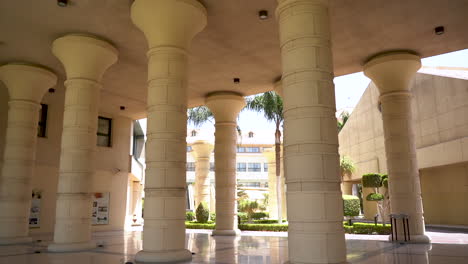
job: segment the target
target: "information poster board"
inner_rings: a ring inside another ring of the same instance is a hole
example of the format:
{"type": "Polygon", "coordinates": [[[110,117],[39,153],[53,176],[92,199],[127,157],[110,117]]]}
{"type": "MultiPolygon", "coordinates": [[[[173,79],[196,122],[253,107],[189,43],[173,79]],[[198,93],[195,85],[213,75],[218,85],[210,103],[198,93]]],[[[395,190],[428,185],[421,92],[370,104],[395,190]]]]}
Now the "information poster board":
{"type": "Polygon", "coordinates": [[[109,192],[105,192],[103,193],[95,193],[93,194],[92,207],[92,224],[95,225],[104,225],[109,224],[109,208],[110,194],[109,192]]]}
{"type": "Polygon", "coordinates": [[[30,210],[29,223],[29,227],[32,228],[39,228],[40,226],[40,216],[41,204],[41,200],[42,196],[41,191],[33,191],[32,193],[32,197],[30,210]]]}

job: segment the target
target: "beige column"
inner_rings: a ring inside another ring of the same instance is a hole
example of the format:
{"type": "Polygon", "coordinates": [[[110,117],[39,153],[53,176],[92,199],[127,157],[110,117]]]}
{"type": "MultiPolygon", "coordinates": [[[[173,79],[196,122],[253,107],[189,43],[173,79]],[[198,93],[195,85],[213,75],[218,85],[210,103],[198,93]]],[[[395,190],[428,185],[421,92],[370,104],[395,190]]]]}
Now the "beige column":
{"type": "MultiPolygon", "coordinates": [[[[414,138],[414,133],[411,104],[411,93],[409,83],[413,76],[421,66],[420,57],[409,52],[388,52],[373,57],[364,65],[364,72],[376,85],[379,89],[383,124],[389,181],[389,191],[392,213],[398,214],[403,213],[409,215],[411,238],[412,242],[430,243],[430,238],[425,233],[421,191],[414,138]]],[[[397,237],[403,239],[403,228],[399,225],[397,229],[402,234],[397,237]]]]}
{"type": "Polygon", "coordinates": [[[61,148],[60,167],[57,196],[54,242],[48,246],[49,251],[57,252],[86,250],[96,246],[91,240],[91,185],[94,172],[94,159],[95,155],[99,97],[102,76],[107,69],[117,61],[118,51],[110,44],[93,36],[75,34],[71,34],[54,40],[51,52],[61,61],[65,69],[67,77],[65,84],[66,90],[61,148]]]}
{"type": "Polygon", "coordinates": [[[352,192],[353,182],[343,181],[341,184],[341,189],[343,194],[348,195],[352,195],[352,192]]]}
{"type": "Polygon", "coordinates": [[[268,183],[269,201],[268,210],[270,219],[278,219],[277,193],[277,182],[276,171],[275,152],[274,148],[268,148],[263,151],[263,155],[267,158],[268,166],[268,183]]]}
{"type": "Polygon", "coordinates": [[[279,5],[276,11],[279,27],[283,74],[282,81],[284,104],[284,160],[287,189],[287,201],[289,228],[288,243],[290,263],[344,263],[346,259],[346,250],[344,232],[342,225],[343,216],[339,169],[338,141],[336,124],[331,43],[328,0],[279,0],[279,5]]]}
{"type": "Polygon", "coordinates": [[[148,61],[147,131],[146,154],[146,168],[143,243],[143,250],[137,253],[135,261],[147,263],[184,261],[191,259],[191,252],[185,249],[185,239],[186,167],[187,85],[187,70],[188,51],[192,38],[206,26],[207,17],[205,8],[196,0],[136,0],[131,6],[131,18],[134,24],[145,34],[149,49],[147,53],[148,61]]]}
{"type": "Polygon", "coordinates": [[[0,66],[0,78],[9,90],[9,105],[4,152],[4,161],[0,177],[0,245],[27,242],[31,242],[29,235],[29,219],[32,191],[31,182],[34,173],[38,119],[40,107],[40,102],[47,89],[52,87],[56,84],[57,78],[54,73],[42,67],[24,64],[11,64],[0,66]]]}
{"type": "Polygon", "coordinates": [[[207,141],[199,140],[192,144],[192,148],[193,150],[192,154],[196,160],[195,169],[196,167],[195,180],[195,207],[196,209],[201,202],[205,202],[210,209],[210,187],[211,185],[209,176],[210,164],[210,156],[213,149],[213,145],[208,143],[207,141]]]}
{"type": "Polygon", "coordinates": [[[245,100],[241,95],[231,92],[220,92],[209,95],[206,99],[206,104],[213,113],[215,118],[215,157],[216,219],[216,228],[212,234],[215,235],[237,235],[241,233],[237,227],[237,183],[236,179],[237,127],[236,119],[240,111],[245,105],[245,100]]]}

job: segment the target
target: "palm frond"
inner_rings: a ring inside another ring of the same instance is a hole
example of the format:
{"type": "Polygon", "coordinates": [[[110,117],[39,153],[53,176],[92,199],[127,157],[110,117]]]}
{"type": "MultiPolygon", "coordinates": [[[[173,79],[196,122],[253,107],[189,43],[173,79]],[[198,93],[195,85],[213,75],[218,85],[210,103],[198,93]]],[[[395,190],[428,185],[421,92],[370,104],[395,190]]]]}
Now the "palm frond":
{"type": "Polygon", "coordinates": [[[213,114],[209,108],[205,106],[201,106],[199,107],[195,107],[187,110],[188,120],[188,122],[193,124],[193,125],[197,127],[201,125],[206,122],[212,122],[213,116],[213,114]]]}

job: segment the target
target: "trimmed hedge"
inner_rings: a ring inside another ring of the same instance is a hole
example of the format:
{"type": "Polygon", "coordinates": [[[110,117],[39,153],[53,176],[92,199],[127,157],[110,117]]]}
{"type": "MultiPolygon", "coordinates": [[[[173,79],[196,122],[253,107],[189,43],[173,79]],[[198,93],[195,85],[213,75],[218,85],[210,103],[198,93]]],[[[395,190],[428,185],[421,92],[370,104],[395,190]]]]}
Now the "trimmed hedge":
{"type": "Polygon", "coordinates": [[[186,221],[191,221],[195,220],[195,213],[190,211],[189,211],[187,212],[186,213],[186,221]]]}
{"type": "Polygon", "coordinates": [[[210,221],[211,221],[215,222],[216,220],[216,213],[210,213],[210,221]]]}
{"type": "Polygon", "coordinates": [[[366,200],[369,201],[379,201],[384,200],[384,196],[382,194],[378,193],[369,193],[371,194],[367,195],[366,200]]]}
{"type": "Polygon", "coordinates": [[[196,218],[198,222],[203,223],[207,223],[209,219],[210,213],[206,203],[202,202],[198,205],[198,206],[196,210],[196,218]]]}
{"type": "MultiPolygon", "coordinates": [[[[265,219],[263,220],[254,220],[252,221],[254,225],[255,224],[277,224],[278,222],[278,220],[269,219],[265,219]]],[[[284,220],[281,222],[285,222],[288,220],[284,220]]]]}
{"type": "Polygon", "coordinates": [[[287,231],[288,229],[288,224],[240,224],[239,227],[240,230],[259,231],[287,231]]]}
{"type": "Polygon", "coordinates": [[[215,227],[215,223],[208,223],[190,222],[186,221],[185,224],[186,228],[189,229],[214,229],[215,227]]]}
{"type": "Polygon", "coordinates": [[[363,175],[361,180],[362,184],[363,187],[368,188],[378,188],[382,186],[382,177],[380,174],[374,173],[368,173],[370,174],[365,174],[363,175]]]}
{"type": "Polygon", "coordinates": [[[266,212],[254,212],[253,214],[252,212],[251,218],[257,220],[264,219],[262,218],[266,218],[270,215],[266,212]]]}
{"type": "Polygon", "coordinates": [[[359,197],[350,195],[342,195],[343,203],[343,210],[344,216],[358,216],[360,213],[360,202],[359,197]]]}
{"type": "Polygon", "coordinates": [[[377,225],[370,223],[354,223],[353,226],[345,226],[345,229],[346,233],[361,234],[370,234],[377,233],[382,235],[386,235],[391,233],[391,226],[389,225],[384,226],[381,224],[377,224],[377,225]]]}

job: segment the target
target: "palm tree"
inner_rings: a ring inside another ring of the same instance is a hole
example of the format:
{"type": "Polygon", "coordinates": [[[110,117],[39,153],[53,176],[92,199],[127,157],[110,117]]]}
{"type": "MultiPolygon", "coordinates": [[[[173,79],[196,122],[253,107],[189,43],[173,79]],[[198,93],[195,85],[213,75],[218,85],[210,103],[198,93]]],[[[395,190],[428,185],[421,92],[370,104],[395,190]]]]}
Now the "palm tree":
{"type": "Polygon", "coordinates": [[[280,162],[281,148],[281,134],[280,127],[283,122],[284,118],[283,113],[283,102],[280,96],[274,92],[270,91],[256,96],[252,98],[247,98],[246,108],[258,112],[263,113],[265,117],[268,121],[274,122],[276,128],[275,131],[275,151],[276,173],[277,185],[276,192],[277,190],[278,218],[278,223],[282,224],[282,185],[280,173],[281,166],[280,162]]]}
{"type": "MultiPolygon", "coordinates": [[[[201,125],[206,122],[210,122],[213,123],[214,116],[210,109],[208,107],[204,106],[201,106],[197,107],[191,108],[187,110],[188,120],[189,123],[193,123],[193,125],[197,127],[201,125]]],[[[236,126],[237,131],[239,135],[240,137],[241,135],[241,130],[239,126],[236,126]]]]}

